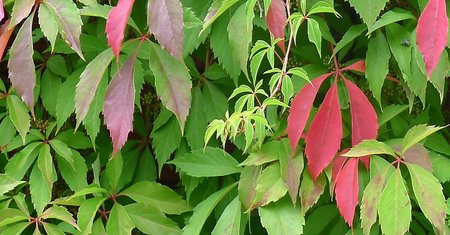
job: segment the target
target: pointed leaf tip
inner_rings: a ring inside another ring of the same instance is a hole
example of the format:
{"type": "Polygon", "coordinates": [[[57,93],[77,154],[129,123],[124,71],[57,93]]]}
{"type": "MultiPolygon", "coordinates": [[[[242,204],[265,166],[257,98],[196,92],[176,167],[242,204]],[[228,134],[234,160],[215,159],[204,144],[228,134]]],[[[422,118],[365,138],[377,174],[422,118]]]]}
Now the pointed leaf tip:
{"type": "Polygon", "coordinates": [[[440,55],[447,45],[448,35],[448,19],[446,9],[446,0],[430,0],[419,18],[417,28],[417,45],[424,59],[428,80],[439,61],[440,55]]]}
{"type": "Polygon", "coordinates": [[[113,156],[121,149],[127,140],[129,132],[133,130],[134,99],[135,101],[134,74],[134,66],[137,54],[135,53],[128,58],[123,67],[119,69],[117,73],[112,80],[107,90],[105,98],[103,112],[105,123],[109,129],[114,148],[113,152],[113,156]]]}
{"type": "Polygon", "coordinates": [[[117,6],[112,8],[108,15],[106,26],[106,32],[108,40],[108,45],[110,45],[115,55],[119,57],[122,42],[124,38],[124,33],[127,22],[132,10],[132,7],[134,3],[134,0],[119,0],[117,6]]]}
{"type": "Polygon", "coordinates": [[[342,169],[338,174],[335,187],[336,200],[340,213],[349,226],[352,228],[355,211],[356,206],[358,203],[359,188],[358,177],[358,165],[359,159],[353,158],[349,159],[342,169]]]}
{"type": "Polygon", "coordinates": [[[312,122],[305,140],[306,142],[306,147],[305,151],[307,156],[309,168],[314,181],[318,176],[331,162],[338,151],[339,150],[342,137],[342,126],[341,113],[337,89],[337,82],[335,82],[327,93],[322,105],[312,122]]]}

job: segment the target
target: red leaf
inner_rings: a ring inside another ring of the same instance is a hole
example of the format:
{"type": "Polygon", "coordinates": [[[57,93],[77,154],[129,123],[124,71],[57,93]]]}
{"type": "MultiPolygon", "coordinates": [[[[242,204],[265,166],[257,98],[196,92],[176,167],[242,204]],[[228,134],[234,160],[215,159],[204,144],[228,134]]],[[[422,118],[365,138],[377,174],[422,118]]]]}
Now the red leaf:
{"type": "Polygon", "coordinates": [[[171,55],[178,58],[182,58],[183,52],[183,42],[184,38],[183,23],[183,11],[182,6],[179,0],[148,0],[148,25],[151,31],[160,44],[169,51],[171,55]]]}
{"type": "Polygon", "coordinates": [[[8,61],[9,77],[12,85],[25,103],[34,115],[33,108],[34,110],[34,95],[33,90],[35,86],[36,82],[35,65],[33,59],[32,25],[34,15],[34,11],[24,22],[20,28],[12,45],[10,51],[10,57],[8,61]]]}
{"type": "Polygon", "coordinates": [[[364,73],[365,71],[365,61],[363,60],[356,62],[342,69],[342,71],[352,70],[355,71],[364,73]]]}
{"type": "Polygon", "coordinates": [[[302,135],[307,121],[315,98],[318,91],[323,81],[331,75],[331,73],[327,73],[320,76],[312,80],[312,85],[308,83],[305,86],[294,99],[291,105],[291,109],[288,118],[288,125],[287,129],[288,131],[288,135],[293,153],[295,153],[298,142],[302,135]]]}
{"type": "MultiPolygon", "coordinates": [[[[352,144],[353,146],[358,144],[362,141],[368,139],[376,139],[378,131],[378,124],[377,115],[372,105],[365,95],[362,90],[353,83],[347,79],[344,79],[350,98],[350,105],[352,121],[352,144]]],[[[362,158],[362,160],[368,170],[369,167],[369,158],[362,158]]]]}
{"type": "Polygon", "coordinates": [[[337,89],[337,82],[335,82],[327,93],[322,105],[311,124],[309,131],[306,137],[306,149],[305,149],[311,174],[314,180],[315,180],[322,171],[326,167],[330,164],[340,147],[342,136],[342,126],[341,113],[337,89]]]}
{"type": "Polygon", "coordinates": [[[0,28],[0,61],[1,61],[5,50],[8,43],[11,35],[15,27],[14,25],[12,28],[8,29],[9,28],[10,20],[7,20],[0,28]]]}
{"type": "Polygon", "coordinates": [[[4,16],[4,13],[3,0],[0,0],[0,21],[3,20],[4,16]]]}
{"type": "Polygon", "coordinates": [[[359,190],[358,173],[358,166],[359,158],[350,158],[339,173],[336,180],[336,185],[335,189],[336,199],[337,205],[341,214],[346,222],[352,227],[355,211],[356,206],[358,203],[359,190]]]}
{"type": "Polygon", "coordinates": [[[129,132],[132,130],[133,126],[134,101],[135,99],[134,76],[134,66],[136,58],[136,53],[129,57],[123,66],[114,77],[107,90],[105,98],[103,112],[105,123],[110,132],[110,134],[114,147],[113,156],[120,150],[127,140],[129,132]]]}
{"type": "Polygon", "coordinates": [[[446,46],[448,38],[448,19],[446,11],[446,0],[429,0],[424,10],[419,18],[418,22],[416,39],[418,47],[424,59],[428,79],[429,79],[438,62],[442,52],[446,46]]]}
{"type": "Polygon", "coordinates": [[[331,190],[333,193],[335,186],[337,177],[339,173],[342,169],[344,165],[346,160],[349,158],[345,157],[342,157],[342,154],[348,153],[349,149],[348,147],[347,149],[345,149],[339,153],[338,153],[336,158],[334,159],[332,169],[332,190],[331,190]]]}
{"type": "MultiPolygon", "coordinates": [[[[285,8],[285,4],[283,0],[272,0],[268,9],[266,19],[266,23],[268,27],[270,32],[272,33],[275,38],[279,38],[284,39],[285,35],[285,28],[287,20],[286,10],[285,8]]],[[[285,49],[284,40],[281,40],[278,44],[278,45],[284,53],[285,49]]]]}
{"type": "Polygon", "coordinates": [[[121,45],[124,37],[124,31],[133,6],[134,0],[119,0],[117,6],[113,7],[111,11],[109,12],[106,27],[106,32],[108,40],[108,45],[110,45],[115,55],[119,57],[121,45]]]}

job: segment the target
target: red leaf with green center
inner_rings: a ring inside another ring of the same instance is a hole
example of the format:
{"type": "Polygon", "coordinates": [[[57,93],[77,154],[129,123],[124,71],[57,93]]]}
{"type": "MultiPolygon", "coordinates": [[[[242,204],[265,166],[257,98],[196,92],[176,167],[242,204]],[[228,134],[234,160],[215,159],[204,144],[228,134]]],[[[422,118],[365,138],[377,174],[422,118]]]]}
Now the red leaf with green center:
{"type": "Polygon", "coordinates": [[[311,124],[309,131],[306,137],[306,149],[305,149],[308,160],[309,168],[314,181],[318,176],[331,162],[338,151],[339,150],[342,137],[342,126],[341,113],[337,89],[337,82],[335,82],[327,93],[322,105],[311,124]]]}
{"type": "Polygon", "coordinates": [[[133,129],[133,119],[135,95],[134,80],[134,66],[136,59],[136,53],[129,57],[123,66],[117,73],[112,80],[107,90],[105,98],[103,112],[105,123],[110,133],[114,149],[113,156],[120,150],[127,140],[129,132],[133,129]]]}
{"type": "MultiPolygon", "coordinates": [[[[285,35],[285,29],[287,18],[285,6],[285,4],[283,0],[272,0],[269,7],[268,12],[267,10],[266,22],[270,32],[272,33],[275,38],[279,38],[284,39],[285,35]]],[[[278,45],[284,53],[285,49],[284,40],[281,40],[278,44],[278,45]]]]}
{"type": "Polygon", "coordinates": [[[358,203],[359,188],[358,177],[358,166],[359,158],[350,158],[339,173],[336,180],[335,192],[337,205],[341,214],[346,222],[352,227],[355,211],[356,206],[358,203]]]}
{"type": "Polygon", "coordinates": [[[288,135],[293,153],[295,153],[298,142],[302,135],[307,121],[315,98],[320,87],[324,80],[329,77],[332,73],[328,73],[320,76],[312,80],[312,84],[307,83],[294,99],[291,105],[290,113],[288,119],[288,135]]]}
{"type": "MultiPolygon", "coordinates": [[[[350,106],[352,122],[352,145],[354,146],[367,139],[376,139],[378,131],[378,124],[377,115],[372,105],[365,95],[362,90],[353,83],[347,79],[344,79],[350,99],[350,106]]],[[[367,169],[369,168],[369,158],[361,158],[367,169]]]]}
{"type": "Polygon", "coordinates": [[[417,45],[424,59],[428,80],[439,61],[440,55],[446,46],[448,38],[448,19],[446,11],[446,0],[430,0],[427,4],[418,21],[417,30],[417,45]]]}
{"type": "Polygon", "coordinates": [[[106,32],[108,40],[108,45],[110,45],[115,55],[119,57],[121,45],[124,38],[124,31],[134,3],[134,0],[119,0],[117,6],[113,7],[113,9],[109,12],[106,27],[106,32]]]}

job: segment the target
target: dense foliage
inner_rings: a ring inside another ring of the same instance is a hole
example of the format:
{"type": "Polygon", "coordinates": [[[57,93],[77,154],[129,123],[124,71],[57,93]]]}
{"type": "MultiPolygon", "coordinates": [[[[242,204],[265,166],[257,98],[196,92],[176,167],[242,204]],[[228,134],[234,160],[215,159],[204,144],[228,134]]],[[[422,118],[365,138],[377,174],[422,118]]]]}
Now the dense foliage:
{"type": "Polygon", "coordinates": [[[0,0],[1,8],[0,47],[1,61],[0,101],[0,234],[7,234],[211,234],[268,234],[272,235],[317,234],[450,234],[450,130],[450,103],[447,78],[450,74],[448,16],[450,5],[444,0],[145,0],[0,0]]]}

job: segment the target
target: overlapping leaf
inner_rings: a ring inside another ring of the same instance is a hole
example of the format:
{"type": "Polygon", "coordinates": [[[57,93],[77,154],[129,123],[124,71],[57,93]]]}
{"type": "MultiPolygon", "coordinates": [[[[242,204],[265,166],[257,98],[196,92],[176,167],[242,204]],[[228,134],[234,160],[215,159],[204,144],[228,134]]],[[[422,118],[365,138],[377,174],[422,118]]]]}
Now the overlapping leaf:
{"type": "Polygon", "coordinates": [[[278,44],[282,51],[285,51],[284,38],[285,36],[285,28],[287,20],[286,10],[285,8],[285,4],[283,0],[271,0],[269,10],[268,8],[266,19],[267,27],[268,25],[269,30],[275,38],[279,38],[283,39],[278,44]]]}
{"type": "Polygon", "coordinates": [[[109,12],[106,27],[106,32],[108,40],[108,43],[112,48],[113,53],[117,56],[119,56],[122,43],[124,36],[125,27],[126,27],[128,19],[131,13],[133,4],[134,4],[134,0],[119,0],[117,5],[109,12]]]}
{"type": "Polygon", "coordinates": [[[183,30],[183,10],[181,4],[179,0],[149,0],[147,9],[148,15],[148,25],[150,29],[151,33],[153,33],[160,44],[170,52],[170,54],[177,58],[182,58],[183,52],[184,31],[183,30]]]}
{"type": "Polygon", "coordinates": [[[14,30],[15,27],[14,26],[10,28],[9,26],[10,24],[10,20],[8,20],[1,26],[0,27],[0,61],[3,57],[3,55],[10,38],[11,35],[14,30]]]}
{"type": "Polygon", "coordinates": [[[17,25],[18,24],[29,15],[35,3],[35,0],[23,0],[21,1],[15,1],[11,16],[11,20],[9,28],[11,28],[17,25]]]}
{"type": "Polygon", "coordinates": [[[346,221],[352,228],[356,205],[358,204],[359,187],[358,172],[358,166],[359,160],[355,158],[352,158],[344,165],[342,169],[337,175],[335,188],[336,200],[340,213],[346,221]]]}

